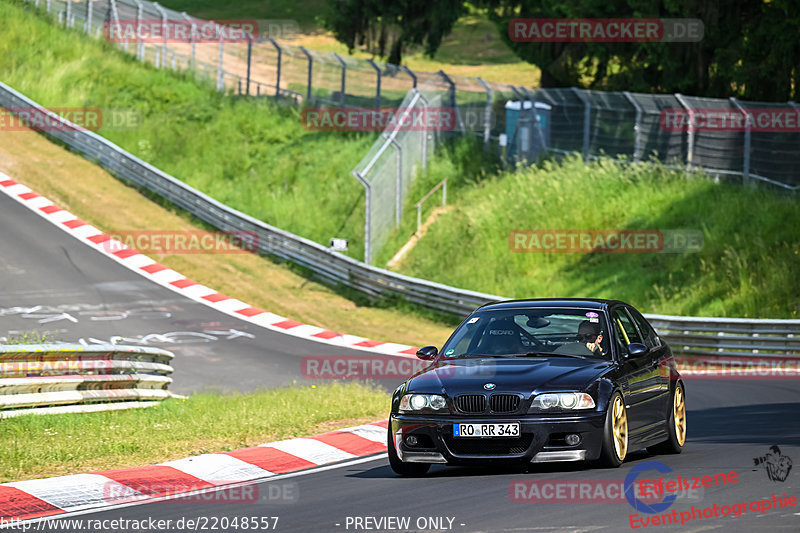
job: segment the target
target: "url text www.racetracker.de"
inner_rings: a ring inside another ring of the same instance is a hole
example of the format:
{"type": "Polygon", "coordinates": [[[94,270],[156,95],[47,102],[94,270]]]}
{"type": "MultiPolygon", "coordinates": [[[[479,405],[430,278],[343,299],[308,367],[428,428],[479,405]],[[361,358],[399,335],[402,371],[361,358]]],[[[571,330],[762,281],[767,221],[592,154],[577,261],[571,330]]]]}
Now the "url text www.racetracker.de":
{"type": "Polygon", "coordinates": [[[279,517],[275,516],[198,516],[193,518],[157,519],[152,517],[139,519],[126,519],[122,518],[108,519],[88,519],[72,518],[56,520],[42,520],[34,522],[0,518],[0,529],[9,529],[13,531],[45,531],[49,532],[66,531],[84,531],[96,533],[115,532],[131,532],[198,531],[206,532],[239,531],[271,531],[277,529],[279,517]]]}

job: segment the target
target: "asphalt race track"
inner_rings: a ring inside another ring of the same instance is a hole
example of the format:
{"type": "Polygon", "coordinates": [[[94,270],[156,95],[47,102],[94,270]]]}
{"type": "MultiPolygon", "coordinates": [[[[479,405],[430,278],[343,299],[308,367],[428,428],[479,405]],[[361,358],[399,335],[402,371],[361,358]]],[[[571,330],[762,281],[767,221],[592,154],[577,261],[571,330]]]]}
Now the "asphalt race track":
{"type": "MultiPolygon", "coordinates": [[[[632,513],[640,520],[654,515],[637,511],[623,498],[612,501],[576,501],[567,494],[558,501],[513,501],[517,481],[536,481],[542,488],[549,482],[607,480],[622,484],[633,468],[644,468],[640,480],[660,477],[644,463],[658,460],[672,470],[667,476],[697,477],[734,471],[739,475],[735,483],[689,491],[657,515],[713,506],[726,506],[783,496],[800,496],[799,468],[790,471],[783,481],[770,479],[764,467],[753,464],[776,444],[787,459],[800,463],[800,383],[796,380],[686,380],[689,433],[684,453],[675,457],[634,454],[620,469],[594,470],[572,464],[531,465],[528,470],[434,467],[425,478],[400,479],[390,469],[384,455],[272,478],[257,485],[259,498],[247,503],[152,503],[70,515],[57,521],[28,524],[37,531],[77,531],[66,520],[146,520],[172,519],[172,525],[157,531],[216,531],[273,530],[290,532],[371,531],[548,532],[630,531],[632,513]],[[233,526],[233,519],[274,517],[260,527],[233,526]],[[179,519],[199,521],[193,528],[176,524],[179,519]]],[[[123,336],[123,344],[153,345],[176,352],[173,391],[182,392],[212,388],[246,390],[301,381],[300,359],[308,355],[364,355],[249,325],[183,297],[145,279],[87,247],[5,195],[0,196],[0,309],[6,335],[34,329],[50,331],[58,341],[91,343],[123,336]]],[[[650,525],[646,531],[800,531],[800,506],[748,512],[738,517],[703,518],[680,525],[650,525]]],[[[135,529],[117,526],[106,531],[153,531],[148,527],[135,529]]]]}
{"type": "MultiPolygon", "coordinates": [[[[211,389],[244,391],[290,384],[294,379],[302,383],[301,361],[304,356],[366,355],[365,351],[354,351],[282,334],[241,321],[184,297],[136,274],[69,235],[6,195],[0,194],[0,316],[3,324],[0,337],[36,330],[50,332],[50,338],[60,342],[107,343],[120,337],[118,344],[164,348],[175,353],[172,392],[183,393],[211,389]]],[[[394,389],[396,382],[383,384],[394,389]]]]}
{"type": "MultiPolygon", "coordinates": [[[[384,455],[327,469],[323,468],[275,478],[258,486],[258,497],[245,504],[153,503],[78,515],[45,526],[47,531],[69,531],[68,519],[99,520],[190,520],[212,527],[216,518],[217,531],[242,531],[231,525],[236,517],[278,517],[277,532],[397,531],[395,522],[357,522],[358,518],[408,517],[411,531],[502,532],[550,532],[631,531],[630,516],[637,513],[627,501],[601,502],[583,501],[512,502],[509,487],[517,481],[564,481],[615,480],[621,484],[632,469],[654,459],[673,470],[668,476],[699,477],[735,471],[738,475],[735,483],[687,491],[668,509],[658,514],[691,512],[691,508],[724,507],[781,495],[797,496],[800,490],[796,466],[784,481],[770,480],[764,467],[754,467],[754,458],[763,456],[772,445],[779,445],[783,456],[800,462],[800,384],[796,381],[687,381],[689,435],[683,454],[675,456],[651,456],[646,453],[633,454],[620,469],[593,469],[563,463],[531,466],[527,472],[513,469],[476,469],[435,466],[425,478],[398,478],[390,469],[384,455]]],[[[749,511],[738,517],[708,518],[680,525],[638,527],[639,531],[800,531],[800,506],[760,512],[749,511]]],[[[640,479],[656,479],[660,474],[648,468],[640,474],[640,479]]],[[[652,516],[640,511],[639,517],[652,516]]]]}

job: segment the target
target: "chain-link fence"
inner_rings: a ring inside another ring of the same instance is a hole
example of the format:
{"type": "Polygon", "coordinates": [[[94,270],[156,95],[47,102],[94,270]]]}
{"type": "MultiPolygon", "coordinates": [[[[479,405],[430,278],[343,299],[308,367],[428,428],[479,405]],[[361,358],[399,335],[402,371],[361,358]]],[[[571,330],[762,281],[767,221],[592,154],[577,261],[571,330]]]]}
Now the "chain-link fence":
{"type": "Polygon", "coordinates": [[[573,89],[538,89],[522,103],[515,129],[509,135],[509,155],[518,159],[536,160],[542,152],[579,153],[586,159],[605,157],[634,162],[656,160],[672,167],[701,170],[713,175],[739,178],[746,184],[756,180],[772,184],[783,190],[797,190],[800,186],[800,106],[791,102],[783,104],[685,96],[680,94],[670,95],[590,91],[573,89]]]}
{"type": "MultiPolygon", "coordinates": [[[[414,113],[431,107],[451,110],[455,124],[446,130],[479,136],[486,150],[494,151],[503,159],[536,161],[542,153],[579,153],[586,159],[605,157],[631,162],[658,160],[673,167],[703,170],[713,175],[740,178],[744,184],[759,180],[790,191],[800,188],[800,110],[795,103],[778,104],[670,95],[598,92],[573,88],[537,89],[487,82],[479,78],[413,71],[405,67],[310,50],[276,41],[272,31],[251,34],[247,39],[230,40],[222,30],[218,41],[198,37],[209,24],[221,26],[161,7],[157,3],[135,0],[27,0],[55,15],[60,23],[118,43],[121,48],[158,67],[193,71],[213,82],[218,90],[243,95],[288,98],[304,106],[389,109],[414,113]],[[139,25],[164,26],[162,40],[136,39],[139,25]],[[168,38],[166,28],[182,25],[190,27],[189,39],[168,38]],[[130,40],[123,31],[113,40],[110,30],[114,25],[137,29],[130,40]]],[[[365,257],[368,263],[394,228],[398,226],[405,195],[416,172],[432,152],[441,130],[414,131],[389,125],[353,172],[367,191],[365,257]]]]}

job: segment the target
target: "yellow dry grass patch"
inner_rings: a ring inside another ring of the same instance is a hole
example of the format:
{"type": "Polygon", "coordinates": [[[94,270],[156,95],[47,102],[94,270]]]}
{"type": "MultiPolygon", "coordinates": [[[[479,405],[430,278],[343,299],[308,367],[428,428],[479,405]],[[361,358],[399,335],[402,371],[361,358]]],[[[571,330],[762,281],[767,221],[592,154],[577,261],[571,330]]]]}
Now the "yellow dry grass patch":
{"type": "MultiPolygon", "coordinates": [[[[359,306],[325,286],[307,279],[293,272],[288,266],[251,254],[187,254],[183,255],[153,255],[154,259],[192,279],[252,305],[298,321],[368,338],[415,345],[442,344],[451,331],[451,327],[419,316],[412,316],[393,310],[359,306]]],[[[0,170],[105,232],[129,230],[182,230],[197,229],[186,216],[163,208],[150,201],[136,190],[120,182],[98,166],[31,131],[0,131],[0,170]]]]}

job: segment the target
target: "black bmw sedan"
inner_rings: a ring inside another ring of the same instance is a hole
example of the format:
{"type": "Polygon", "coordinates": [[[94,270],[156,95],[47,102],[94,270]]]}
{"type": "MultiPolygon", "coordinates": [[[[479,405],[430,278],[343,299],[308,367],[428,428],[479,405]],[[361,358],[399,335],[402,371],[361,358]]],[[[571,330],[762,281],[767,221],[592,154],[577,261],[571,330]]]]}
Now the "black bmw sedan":
{"type": "Polygon", "coordinates": [[[421,348],[416,355],[432,363],[399,386],[393,394],[388,437],[388,455],[392,469],[400,475],[422,475],[435,463],[455,465],[506,462],[588,461],[610,467],[619,466],[630,452],[644,448],[654,453],[680,453],[685,442],[687,425],[684,387],[669,347],[642,315],[631,306],[621,301],[588,299],[528,299],[483,305],[465,319],[440,350],[432,346],[421,348]]]}

